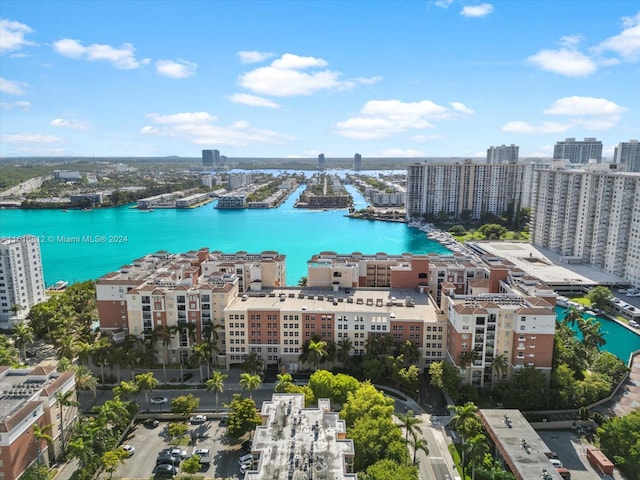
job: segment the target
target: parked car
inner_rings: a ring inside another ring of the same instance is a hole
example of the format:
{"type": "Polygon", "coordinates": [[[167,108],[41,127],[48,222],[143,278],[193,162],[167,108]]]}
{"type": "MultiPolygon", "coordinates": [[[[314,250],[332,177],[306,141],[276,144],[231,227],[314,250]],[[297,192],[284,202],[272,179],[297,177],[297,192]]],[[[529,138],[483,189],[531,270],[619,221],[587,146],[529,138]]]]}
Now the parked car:
{"type": "Polygon", "coordinates": [[[178,473],[178,467],[168,464],[157,464],[152,472],[155,477],[172,477],[178,473]]]}
{"type": "Polygon", "coordinates": [[[185,382],[193,378],[194,374],[191,372],[187,372],[183,375],[182,380],[182,382],[185,382]]]}
{"type": "Polygon", "coordinates": [[[168,403],[168,398],[164,397],[157,396],[151,398],[150,401],[151,404],[164,404],[168,403]]]}
{"type": "Polygon", "coordinates": [[[241,465],[253,461],[253,455],[250,453],[243,455],[239,458],[238,463],[241,465]]]}
{"type": "Polygon", "coordinates": [[[206,448],[199,448],[195,450],[194,449],[193,455],[198,455],[199,459],[200,464],[207,464],[207,465],[211,463],[211,460],[210,449],[206,448]]]}
{"type": "Polygon", "coordinates": [[[135,449],[133,446],[126,444],[125,444],[120,447],[126,452],[127,452],[129,457],[133,455],[135,453],[135,449]]]}
{"type": "Polygon", "coordinates": [[[553,459],[549,459],[550,463],[556,468],[563,468],[564,465],[563,464],[559,459],[555,459],[551,458],[553,459]]]}
{"type": "Polygon", "coordinates": [[[177,447],[173,447],[171,448],[167,448],[160,451],[159,455],[171,455],[183,460],[187,458],[188,454],[186,450],[177,447]]]}
{"type": "Polygon", "coordinates": [[[246,439],[248,440],[243,441],[241,445],[241,449],[249,451],[251,449],[252,445],[252,440],[250,439],[246,439]]]}
{"type": "Polygon", "coordinates": [[[195,415],[191,417],[190,418],[190,423],[193,424],[199,424],[203,423],[207,421],[207,419],[206,415],[195,415]]]}
{"type": "Polygon", "coordinates": [[[174,455],[166,454],[162,454],[157,457],[156,461],[156,465],[164,464],[173,466],[177,467],[179,466],[181,461],[180,457],[174,455]]]}
{"type": "Polygon", "coordinates": [[[634,320],[630,320],[629,323],[630,326],[636,328],[640,328],[640,324],[634,320]]]}
{"type": "Polygon", "coordinates": [[[144,424],[145,427],[150,428],[154,428],[158,427],[160,422],[156,419],[146,419],[143,424],[144,424]]]}

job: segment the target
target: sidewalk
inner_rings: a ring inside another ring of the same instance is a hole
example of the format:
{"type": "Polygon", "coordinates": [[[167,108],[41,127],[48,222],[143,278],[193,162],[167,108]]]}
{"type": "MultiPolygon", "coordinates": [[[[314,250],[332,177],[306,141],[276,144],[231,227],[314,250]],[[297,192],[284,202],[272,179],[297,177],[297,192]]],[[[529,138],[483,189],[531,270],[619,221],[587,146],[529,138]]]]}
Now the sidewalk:
{"type": "Polygon", "coordinates": [[[72,476],[76,471],[79,467],[78,460],[74,458],[68,462],[60,464],[58,472],[54,478],[54,480],[70,480],[72,476]]]}

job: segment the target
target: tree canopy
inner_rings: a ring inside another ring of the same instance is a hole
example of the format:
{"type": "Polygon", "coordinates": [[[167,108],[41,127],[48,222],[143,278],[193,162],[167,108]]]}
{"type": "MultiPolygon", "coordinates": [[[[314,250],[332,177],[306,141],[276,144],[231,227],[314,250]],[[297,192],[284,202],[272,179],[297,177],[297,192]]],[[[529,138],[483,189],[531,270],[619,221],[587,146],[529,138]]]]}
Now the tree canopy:
{"type": "Polygon", "coordinates": [[[244,398],[239,394],[234,394],[231,403],[225,406],[229,409],[229,414],[227,430],[227,434],[232,438],[239,438],[246,433],[254,430],[262,421],[260,416],[257,411],[255,402],[252,399],[244,398]]]}

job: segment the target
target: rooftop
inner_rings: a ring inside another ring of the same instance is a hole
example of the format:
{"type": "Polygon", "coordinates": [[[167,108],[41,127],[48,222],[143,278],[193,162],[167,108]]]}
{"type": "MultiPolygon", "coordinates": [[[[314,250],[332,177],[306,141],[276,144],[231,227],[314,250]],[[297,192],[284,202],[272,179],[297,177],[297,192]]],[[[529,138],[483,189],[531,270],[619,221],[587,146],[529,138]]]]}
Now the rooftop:
{"type": "Polygon", "coordinates": [[[264,402],[261,413],[264,425],[257,427],[252,450],[253,456],[259,458],[256,470],[247,472],[245,479],[254,480],[266,479],[308,480],[328,480],[355,479],[357,474],[345,472],[351,471],[354,452],[353,442],[345,437],[346,429],[344,421],[340,420],[337,412],[330,412],[329,399],[318,399],[318,407],[304,409],[304,396],[300,394],[274,394],[271,401],[264,402]]]}

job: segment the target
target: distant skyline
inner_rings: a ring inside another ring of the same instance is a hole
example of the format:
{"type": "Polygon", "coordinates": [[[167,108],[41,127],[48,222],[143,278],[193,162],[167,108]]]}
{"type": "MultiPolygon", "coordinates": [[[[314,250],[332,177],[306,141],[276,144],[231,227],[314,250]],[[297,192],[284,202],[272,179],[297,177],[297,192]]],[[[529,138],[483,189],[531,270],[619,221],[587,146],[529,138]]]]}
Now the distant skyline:
{"type": "Polygon", "coordinates": [[[436,0],[355,1],[247,1],[3,0],[0,12],[0,156],[167,156],[200,157],[202,149],[217,149],[228,157],[347,157],[470,157],[485,157],[488,146],[519,144],[521,157],[552,157],[555,142],[569,138],[595,137],[604,143],[603,157],[611,160],[616,144],[640,137],[640,3],[626,0],[498,1],[436,0]]]}

